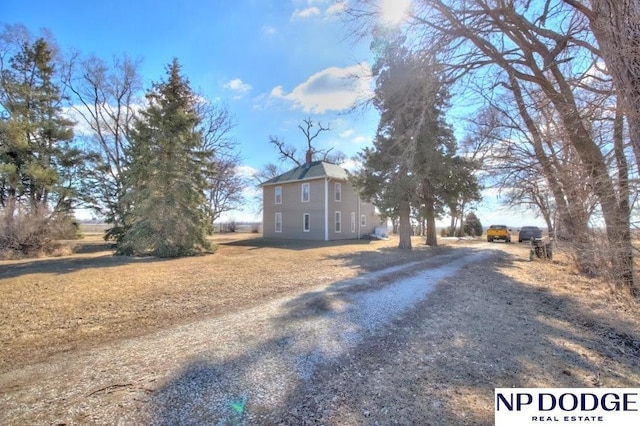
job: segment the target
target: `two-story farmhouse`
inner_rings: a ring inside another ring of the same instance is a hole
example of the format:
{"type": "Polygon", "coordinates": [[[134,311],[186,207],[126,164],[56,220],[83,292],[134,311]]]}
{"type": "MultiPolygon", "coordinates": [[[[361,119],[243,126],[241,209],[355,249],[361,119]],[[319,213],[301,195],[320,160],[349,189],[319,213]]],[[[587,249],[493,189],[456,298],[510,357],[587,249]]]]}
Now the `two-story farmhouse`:
{"type": "Polygon", "coordinates": [[[374,233],[376,226],[380,226],[380,219],[371,203],[361,200],[355,188],[348,182],[346,170],[337,165],[321,161],[308,161],[306,163],[263,183],[263,237],[278,238],[321,240],[357,239],[374,233]]]}

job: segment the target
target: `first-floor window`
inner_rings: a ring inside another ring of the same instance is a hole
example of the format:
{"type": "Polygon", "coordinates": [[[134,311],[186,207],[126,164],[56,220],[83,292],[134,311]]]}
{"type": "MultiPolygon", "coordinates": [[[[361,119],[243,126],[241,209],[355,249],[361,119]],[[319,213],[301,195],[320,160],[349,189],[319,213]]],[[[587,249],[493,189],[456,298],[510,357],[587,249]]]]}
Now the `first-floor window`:
{"type": "Polygon", "coordinates": [[[341,231],[341,213],[340,211],[336,211],[335,214],[335,231],[336,233],[340,233],[341,231]]]}
{"type": "Polygon", "coordinates": [[[308,213],[304,213],[303,218],[303,231],[306,232],[310,232],[310,214],[308,213]]]}
{"type": "Polygon", "coordinates": [[[356,216],[355,212],[352,212],[351,215],[351,232],[356,232],[356,216]]]}
{"type": "Polygon", "coordinates": [[[275,232],[282,232],[282,213],[280,212],[276,212],[275,215],[275,232]]]}
{"type": "Polygon", "coordinates": [[[361,215],[361,219],[360,224],[361,227],[366,227],[367,218],[365,214],[361,215]]]}

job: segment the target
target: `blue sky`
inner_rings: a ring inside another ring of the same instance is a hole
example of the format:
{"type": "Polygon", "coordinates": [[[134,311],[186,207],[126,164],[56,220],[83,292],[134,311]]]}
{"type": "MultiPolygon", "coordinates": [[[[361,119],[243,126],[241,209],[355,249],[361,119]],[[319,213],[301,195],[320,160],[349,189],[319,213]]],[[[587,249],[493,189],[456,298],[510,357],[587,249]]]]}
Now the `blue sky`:
{"type": "MultiPolygon", "coordinates": [[[[99,1],[1,0],[0,18],[4,24],[23,24],[35,34],[42,28],[50,30],[62,50],[77,49],[83,54],[94,54],[106,60],[123,54],[142,59],[142,72],[146,87],[164,77],[165,67],[174,57],[178,58],[193,88],[209,99],[226,104],[237,123],[232,135],[238,142],[244,171],[248,173],[270,162],[277,162],[277,152],[269,143],[269,136],[277,136],[303,149],[305,140],[297,126],[307,117],[332,128],[316,139],[322,148],[334,147],[350,156],[371,144],[379,116],[373,109],[349,114],[348,109],[370,91],[370,82],[367,78],[372,61],[368,40],[354,41],[336,13],[344,4],[334,0],[199,0],[169,2],[162,0],[99,1]],[[357,82],[347,77],[354,75],[362,76],[357,82]]],[[[515,226],[512,212],[503,217],[490,198],[481,218],[482,222],[507,221],[515,226]]],[[[385,18],[390,23],[401,16],[405,0],[381,0],[385,18]]],[[[236,220],[253,219],[255,206],[247,206],[244,212],[233,213],[236,220]]]]}

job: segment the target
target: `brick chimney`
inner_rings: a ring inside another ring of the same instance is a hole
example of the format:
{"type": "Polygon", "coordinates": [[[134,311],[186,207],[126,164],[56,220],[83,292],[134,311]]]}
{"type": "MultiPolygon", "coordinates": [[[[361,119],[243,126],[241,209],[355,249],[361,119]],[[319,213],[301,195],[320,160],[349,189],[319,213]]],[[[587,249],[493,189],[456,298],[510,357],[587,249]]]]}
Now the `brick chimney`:
{"type": "Polygon", "coordinates": [[[310,167],[312,160],[312,152],[313,151],[309,150],[306,153],[306,164],[305,164],[307,168],[310,167]]]}

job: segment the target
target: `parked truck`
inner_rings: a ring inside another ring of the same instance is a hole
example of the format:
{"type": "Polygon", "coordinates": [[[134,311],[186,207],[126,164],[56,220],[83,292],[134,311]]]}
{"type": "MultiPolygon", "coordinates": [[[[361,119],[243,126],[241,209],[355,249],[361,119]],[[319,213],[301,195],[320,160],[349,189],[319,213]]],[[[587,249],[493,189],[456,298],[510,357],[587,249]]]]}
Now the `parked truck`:
{"type": "Polygon", "coordinates": [[[496,240],[503,240],[508,243],[512,242],[511,241],[511,230],[505,225],[491,225],[487,230],[486,234],[488,242],[492,242],[496,240]]]}

